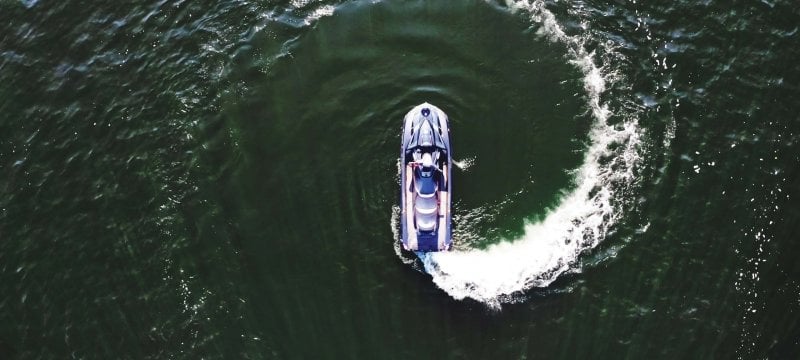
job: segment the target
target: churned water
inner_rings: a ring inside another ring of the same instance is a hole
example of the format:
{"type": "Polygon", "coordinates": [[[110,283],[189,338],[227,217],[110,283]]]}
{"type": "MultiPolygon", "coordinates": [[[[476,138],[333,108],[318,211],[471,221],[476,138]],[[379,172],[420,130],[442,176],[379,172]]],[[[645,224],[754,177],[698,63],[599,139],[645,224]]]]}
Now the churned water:
{"type": "Polygon", "coordinates": [[[0,358],[278,358],[478,358],[800,358],[800,212],[800,66],[800,9],[792,1],[674,2],[660,4],[638,1],[328,1],[250,2],[172,1],[96,4],[0,0],[0,358]],[[400,250],[398,235],[398,151],[403,114],[426,100],[448,113],[456,167],[453,171],[454,250],[446,253],[413,254],[400,250]]]}

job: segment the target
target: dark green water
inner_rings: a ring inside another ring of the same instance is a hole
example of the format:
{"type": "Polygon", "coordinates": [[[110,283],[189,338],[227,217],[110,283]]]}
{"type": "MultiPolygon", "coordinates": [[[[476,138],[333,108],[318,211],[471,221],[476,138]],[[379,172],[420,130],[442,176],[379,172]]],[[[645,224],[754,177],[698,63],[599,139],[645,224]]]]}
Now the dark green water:
{"type": "Polygon", "coordinates": [[[524,1],[377,1],[276,3],[188,1],[81,3],[73,1],[0,1],[0,358],[305,359],[728,358],[800,358],[800,206],[800,10],[793,1],[674,2],[524,1]],[[454,156],[454,252],[419,256],[400,252],[397,242],[398,156],[402,115],[423,100],[440,107],[450,115],[454,156]]]}

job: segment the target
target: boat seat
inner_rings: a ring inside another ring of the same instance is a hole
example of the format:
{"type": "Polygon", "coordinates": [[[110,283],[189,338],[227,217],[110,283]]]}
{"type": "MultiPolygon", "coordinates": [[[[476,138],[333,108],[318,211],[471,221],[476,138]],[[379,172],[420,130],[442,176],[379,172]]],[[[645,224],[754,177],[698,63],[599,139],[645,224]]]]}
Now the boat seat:
{"type": "Polygon", "coordinates": [[[438,218],[438,200],[436,196],[438,188],[438,185],[433,177],[420,177],[415,180],[415,192],[414,207],[417,226],[420,230],[427,231],[435,230],[438,218]]]}

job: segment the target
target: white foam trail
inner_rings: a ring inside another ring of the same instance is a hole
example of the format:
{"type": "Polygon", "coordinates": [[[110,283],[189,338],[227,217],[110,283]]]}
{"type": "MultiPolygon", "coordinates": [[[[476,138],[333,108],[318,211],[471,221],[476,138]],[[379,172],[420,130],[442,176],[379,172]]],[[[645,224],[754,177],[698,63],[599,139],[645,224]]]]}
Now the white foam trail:
{"type": "Polygon", "coordinates": [[[514,295],[534,287],[546,287],[565,272],[575,268],[579,255],[602,241],[608,230],[621,215],[614,205],[615,193],[634,181],[633,166],[640,159],[637,149],[641,132],[633,115],[616,126],[606,123],[611,114],[607,106],[601,103],[600,96],[606,88],[606,82],[614,79],[615,75],[595,65],[594,55],[586,51],[581,39],[566,35],[551,13],[546,10],[542,1],[508,1],[508,5],[513,11],[522,10],[531,15],[532,20],[542,25],[538,34],[567,46],[571,60],[584,74],[584,87],[588,95],[589,105],[596,120],[590,134],[591,143],[585,154],[584,162],[575,172],[575,189],[564,196],[559,204],[540,221],[526,224],[523,235],[517,239],[501,242],[482,250],[458,250],[447,252],[418,254],[427,272],[432,275],[434,283],[456,299],[470,298],[495,306],[513,299],[514,295]]]}

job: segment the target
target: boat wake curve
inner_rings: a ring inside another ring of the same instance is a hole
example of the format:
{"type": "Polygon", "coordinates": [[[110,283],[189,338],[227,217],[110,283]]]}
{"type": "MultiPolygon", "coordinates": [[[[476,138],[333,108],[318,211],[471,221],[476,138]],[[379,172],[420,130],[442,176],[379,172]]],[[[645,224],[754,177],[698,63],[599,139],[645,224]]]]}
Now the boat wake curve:
{"type": "MultiPolygon", "coordinates": [[[[612,112],[600,100],[609,82],[616,80],[610,65],[597,66],[593,54],[585,50],[583,38],[566,35],[553,14],[546,9],[542,0],[507,2],[511,11],[522,11],[540,26],[537,35],[567,46],[569,61],[581,70],[589,108],[594,118],[594,124],[589,135],[590,143],[584,154],[583,164],[574,171],[574,189],[563,195],[558,203],[541,219],[527,223],[521,236],[514,239],[506,239],[484,249],[467,249],[457,246],[454,251],[434,253],[417,253],[425,272],[431,275],[434,283],[455,299],[471,298],[497,308],[503,303],[515,302],[528,290],[538,287],[546,287],[566,272],[579,272],[578,261],[581,254],[597,246],[622,214],[617,199],[628,185],[634,182],[634,167],[640,157],[638,150],[642,131],[634,114],[615,114],[623,122],[608,123],[612,112]]],[[[406,259],[406,264],[415,264],[419,261],[406,259]]],[[[454,244],[460,240],[454,237],[454,244]]]]}

